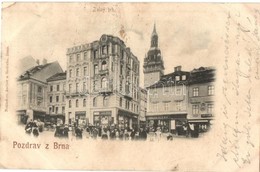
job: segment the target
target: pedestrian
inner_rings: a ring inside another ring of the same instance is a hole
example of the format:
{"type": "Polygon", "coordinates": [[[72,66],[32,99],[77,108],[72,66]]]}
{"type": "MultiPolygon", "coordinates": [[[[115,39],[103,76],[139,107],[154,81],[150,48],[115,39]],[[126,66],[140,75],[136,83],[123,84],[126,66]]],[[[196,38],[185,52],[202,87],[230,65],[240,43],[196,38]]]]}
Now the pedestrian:
{"type": "Polygon", "coordinates": [[[96,127],[94,127],[93,130],[92,135],[93,133],[93,139],[97,139],[98,133],[98,131],[96,127]]]}
{"type": "Polygon", "coordinates": [[[32,131],[33,131],[33,135],[34,137],[38,137],[39,135],[39,131],[37,127],[34,127],[32,131]]]}
{"type": "Polygon", "coordinates": [[[82,139],[82,128],[81,130],[78,126],[75,131],[76,137],[78,139],[82,139]]]}
{"type": "Polygon", "coordinates": [[[116,132],[114,128],[113,128],[110,133],[110,139],[113,140],[116,138],[116,132]]]}
{"type": "Polygon", "coordinates": [[[63,130],[63,137],[65,138],[69,138],[69,128],[67,124],[66,124],[63,130]]]}
{"type": "Polygon", "coordinates": [[[135,140],[135,135],[136,133],[134,129],[133,128],[130,134],[131,140],[135,140]]]}
{"type": "Polygon", "coordinates": [[[158,142],[161,138],[161,133],[162,135],[160,127],[157,127],[157,132],[156,130],[155,134],[158,142]]]}
{"type": "Polygon", "coordinates": [[[25,129],[26,134],[29,134],[30,135],[32,131],[33,123],[32,119],[30,120],[28,120],[30,121],[26,124],[25,129]]]}
{"type": "Polygon", "coordinates": [[[120,130],[116,129],[115,136],[116,136],[116,140],[119,140],[119,131],[120,130]]]}
{"type": "Polygon", "coordinates": [[[139,139],[145,141],[147,138],[147,133],[144,128],[140,128],[139,137],[139,139]]]}
{"type": "Polygon", "coordinates": [[[124,134],[124,140],[129,140],[129,134],[127,130],[128,129],[125,129],[124,134]]]}

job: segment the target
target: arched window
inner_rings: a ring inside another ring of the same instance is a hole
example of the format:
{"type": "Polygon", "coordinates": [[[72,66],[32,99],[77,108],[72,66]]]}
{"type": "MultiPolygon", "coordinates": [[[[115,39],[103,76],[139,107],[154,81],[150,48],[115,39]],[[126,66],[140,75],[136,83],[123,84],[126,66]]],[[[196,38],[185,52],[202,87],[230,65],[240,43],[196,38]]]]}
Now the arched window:
{"type": "Polygon", "coordinates": [[[69,100],[69,108],[71,108],[71,100],[69,100]]]}
{"type": "Polygon", "coordinates": [[[103,98],[103,106],[107,106],[108,104],[108,97],[107,96],[103,98]]]}
{"type": "Polygon", "coordinates": [[[105,77],[101,79],[101,88],[107,88],[107,79],[105,77]]]}
{"type": "Polygon", "coordinates": [[[83,99],[83,107],[86,107],[86,99],[83,99]]]}
{"type": "Polygon", "coordinates": [[[77,98],[76,103],[76,107],[78,107],[78,103],[79,103],[77,98]]]}
{"type": "Polygon", "coordinates": [[[106,70],[107,68],[107,63],[108,62],[104,61],[102,63],[101,69],[102,67],[102,70],[106,70]]]}
{"type": "Polygon", "coordinates": [[[96,98],[93,98],[93,107],[96,107],[97,106],[97,102],[96,98]]]}

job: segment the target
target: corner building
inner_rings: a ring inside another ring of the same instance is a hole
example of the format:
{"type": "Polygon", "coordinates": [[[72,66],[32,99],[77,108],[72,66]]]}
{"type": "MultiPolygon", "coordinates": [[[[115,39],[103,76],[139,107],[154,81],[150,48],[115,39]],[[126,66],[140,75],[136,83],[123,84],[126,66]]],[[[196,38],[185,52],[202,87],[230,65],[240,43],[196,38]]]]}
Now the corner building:
{"type": "Polygon", "coordinates": [[[70,48],[67,49],[67,54],[66,105],[66,123],[72,124],[77,121],[78,125],[110,126],[113,124],[121,128],[136,128],[138,125],[138,119],[140,108],[140,97],[138,93],[140,64],[138,59],[124,43],[124,42],[117,37],[109,35],[102,35],[100,39],[91,43],[81,45],[70,48]]]}

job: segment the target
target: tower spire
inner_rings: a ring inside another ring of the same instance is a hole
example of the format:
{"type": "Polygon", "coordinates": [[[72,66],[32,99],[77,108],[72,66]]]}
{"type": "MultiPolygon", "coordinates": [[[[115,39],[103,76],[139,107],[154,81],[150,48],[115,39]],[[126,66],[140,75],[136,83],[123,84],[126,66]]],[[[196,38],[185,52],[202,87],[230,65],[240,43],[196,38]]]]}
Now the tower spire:
{"type": "Polygon", "coordinates": [[[154,21],[154,26],[152,34],[152,36],[155,35],[157,35],[156,28],[156,23],[154,21]]]}
{"type": "Polygon", "coordinates": [[[154,27],[153,32],[156,33],[156,23],[154,21],[154,27]]]}

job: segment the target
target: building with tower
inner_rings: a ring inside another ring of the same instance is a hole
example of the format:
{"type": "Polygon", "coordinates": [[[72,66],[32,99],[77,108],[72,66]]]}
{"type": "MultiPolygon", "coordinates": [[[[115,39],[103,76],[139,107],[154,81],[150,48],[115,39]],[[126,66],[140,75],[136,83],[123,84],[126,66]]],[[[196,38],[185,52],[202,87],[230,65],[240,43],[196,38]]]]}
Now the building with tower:
{"type": "Polygon", "coordinates": [[[156,31],[156,26],[154,23],[153,33],[152,31],[150,48],[147,54],[145,55],[143,68],[144,76],[144,87],[147,87],[155,83],[160,80],[161,77],[164,73],[164,62],[161,54],[161,50],[159,49],[158,42],[158,35],[156,31]]]}

